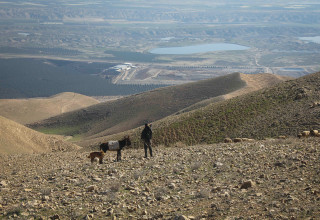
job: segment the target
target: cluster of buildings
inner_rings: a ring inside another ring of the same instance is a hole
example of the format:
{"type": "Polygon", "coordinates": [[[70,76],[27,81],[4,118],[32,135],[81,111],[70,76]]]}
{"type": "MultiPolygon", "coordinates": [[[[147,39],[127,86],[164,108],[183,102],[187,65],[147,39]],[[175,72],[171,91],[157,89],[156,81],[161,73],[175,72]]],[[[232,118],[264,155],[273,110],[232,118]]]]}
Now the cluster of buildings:
{"type": "Polygon", "coordinates": [[[126,63],[118,65],[117,65],[111,68],[117,70],[118,72],[127,71],[131,69],[131,68],[135,68],[137,67],[131,64],[133,63],[126,63]]]}

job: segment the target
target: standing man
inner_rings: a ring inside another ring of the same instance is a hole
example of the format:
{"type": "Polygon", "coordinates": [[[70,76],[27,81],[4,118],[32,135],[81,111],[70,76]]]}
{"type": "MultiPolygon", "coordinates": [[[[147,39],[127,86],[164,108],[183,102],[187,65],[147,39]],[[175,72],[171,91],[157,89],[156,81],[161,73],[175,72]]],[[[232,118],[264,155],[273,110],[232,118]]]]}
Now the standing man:
{"type": "Polygon", "coordinates": [[[151,126],[150,124],[150,128],[146,122],[145,127],[146,128],[144,128],[141,134],[141,139],[142,139],[144,143],[145,157],[146,159],[148,155],[147,154],[147,149],[149,148],[150,155],[151,157],[153,156],[152,153],[152,149],[151,145],[152,133],[151,126]]]}

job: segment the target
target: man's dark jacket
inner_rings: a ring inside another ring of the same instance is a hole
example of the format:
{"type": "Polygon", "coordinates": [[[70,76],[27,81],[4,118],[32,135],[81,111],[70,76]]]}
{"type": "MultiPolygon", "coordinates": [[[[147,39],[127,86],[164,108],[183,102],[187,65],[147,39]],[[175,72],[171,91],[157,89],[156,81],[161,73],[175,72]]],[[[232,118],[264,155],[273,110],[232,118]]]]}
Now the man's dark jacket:
{"type": "Polygon", "coordinates": [[[148,126],[146,126],[142,132],[141,135],[141,139],[149,141],[152,139],[152,131],[150,127],[148,126]]]}

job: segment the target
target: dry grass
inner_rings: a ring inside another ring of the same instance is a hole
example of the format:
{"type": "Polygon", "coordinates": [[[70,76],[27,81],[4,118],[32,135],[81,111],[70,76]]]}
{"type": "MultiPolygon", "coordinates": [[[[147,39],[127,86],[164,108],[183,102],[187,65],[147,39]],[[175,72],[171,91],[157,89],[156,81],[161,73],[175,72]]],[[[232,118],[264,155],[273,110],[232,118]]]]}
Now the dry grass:
{"type": "MultiPolygon", "coordinates": [[[[296,137],[298,133],[304,130],[316,129],[320,130],[320,124],[318,116],[320,113],[320,106],[312,107],[312,103],[319,102],[320,93],[319,89],[320,85],[320,73],[316,73],[295,80],[291,80],[268,88],[220,102],[212,104],[200,109],[189,112],[167,117],[154,123],[153,124],[154,137],[153,142],[155,146],[160,145],[182,147],[204,143],[214,143],[223,142],[225,137],[236,138],[247,138],[259,140],[263,139],[274,138],[278,139],[279,136],[296,137]]],[[[143,145],[140,140],[141,127],[121,134],[130,134],[135,147],[142,147],[143,145]]],[[[105,137],[106,140],[111,137],[105,137]]],[[[281,142],[281,138],[277,141],[281,142]]]]}
{"type": "Polygon", "coordinates": [[[80,147],[71,143],[66,143],[60,137],[46,135],[26,127],[8,119],[4,118],[0,116],[0,137],[1,135],[0,144],[0,154],[13,154],[36,153],[43,153],[55,151],[66,151],[73,150],[81,148],[80,147]]]}
{"type": "Polygon", "coordinates": [[[19,99],[0,99],[0,115],[7,118],[17,122],[21,124],[29,124],[62,114],[68,112],[76,110],[90,106],[99,103],[99,101],[93,98],[76,93],[66,92],[47,98],[41,98],[19,99]]]}
{"type": "Polygon", "coordinates": [[[259,139],[278,137],[280,135],[291,136],[295,136],[303,130],[318,129],[320,128],[318,117],[320,111],[319,107],[310,107],[311,104],[319,99],[320,93],[318,89],[320,86],[320,73],[316,73],[299,79],[286,82],[267,89],[262,90],[228,100],[210,105],[204,108],[176,116],[169,117],[154,124],[154,144],[174,145],[176,143],[183,143],[187,145],[192,145],[202,143],[211,143],[222,142],[225,137],[235,138],[237,137],[259,139]]]}
{"type": "MultiPolygon", "coordinates": [[[[102,103],[83,110],[67,114],[44,121],[40,124],[35,124],[31,127],[46,132],[54,132],[58,133],[61,130],[59,134],[72,135],[79,134],[87,136],[84,141],[96,138],[125,131],[142,125],[146,122],[152,122],[166,117],[200,102],[225,95],[243,88],[248,84],[242,79],[240,73],[235,73],[228,75],[208,80],[163,88],[120,99],[106,103],[102,103]]],[[[263,86],[267,86],[274,82],[276,77],[268,75],[263,86]]],[[[279,83],[284,79],[277,79],[279,83]]],[[[254,90],[258,86],[251,86],[254,90]]],[[[253,85],[255,80],[249,82],[253,85]]]]}

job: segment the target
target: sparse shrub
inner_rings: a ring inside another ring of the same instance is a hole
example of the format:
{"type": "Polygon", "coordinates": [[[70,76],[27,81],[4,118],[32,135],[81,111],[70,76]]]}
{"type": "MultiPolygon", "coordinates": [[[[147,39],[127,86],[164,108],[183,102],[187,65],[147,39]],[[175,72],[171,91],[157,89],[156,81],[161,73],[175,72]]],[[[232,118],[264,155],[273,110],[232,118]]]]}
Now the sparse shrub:
{"type": "Polygon", "coordinates": [[[161,149],[161,148],[165,148],[165,145],[163,144],[159,144],[161,145],[157,145],[156,148],[161,149]]]}
{"type": "Polygon", "coordinates": [[[71,208],[70,209],[69,211],[70,219],[81,219],[82,214],[79,210],[71,208]]]}
{"type": "Polygon", "coordinates": [[[155,199],[159,201],[163,199],[163,197],[167,195],[168,192],[166,188],[162,187],[158,187],[158,189],[157,187],[154,194],[155,198],[155,199]]]}
{"type": "Polygon", "coordinates": [[[182,142],[181,142],[177,142],[171,146],[178,148],[184,148],[188,146],[184,143],[182,142]]]}
{"type": "Polygon", "coordinates": [[[114,182],[110,184],[110,188],[111,192],[119,192],[121,184],[118,182],[114,182]]]}
{"type": "Polygon", "coordinates": [[[195,181],[201,179],[202,176],[198,174],[193,174],[192,177],[195,181]]]}
{"type": "Polygon", "coordinates": [[[179,174],[184,170],[180,167],[173,167],[172,172],[175,174],[179,174]]]}
{"type": "Polygon", "coordinates": [[[195,198],[209,198],[210,194],[210,190],[206,188],[202,188],[204,189],[201,189],[196,193],[195,198]]]}
{"type": "Polygon", "coordinates": [[[178,164],[174,166],[172,171],[173,171],[174,174],[178,174],[182,172],[186,172],[187,167],[185,166],[187,165],[179,164],[178,162],[178,164]]]}
{"type": "Polygon", "coordinates": [[[50,195],[52,191],[51,190],[50,188],[46,188],[41,190],[41,194],[44,196],[46,196],[50,195]]]}
{"type": "Polygon", "coordinates": [[[139,180],[144,174],[144,172],[140,170],[141,171],[137,170],[139,171],[135,171],[133,174],[133,178],[136,180],[139,180]]]}
{"type": "Polygon", "coordinates": [[[192,170],[190,171],[194,171],[197,170],[201,168],[202,164],[201,162],[196,162],[192,163],[190,169],[192,170]]]}
{"type": "Polygon", "coordinates": [[[102,198],[103,201],[106,202],[112,203],[116,201],[117,201],[118,196],[116,192],[115,192],[110,191],[106,192],[102,198]]]}
{"type": "Polygon", "coordinates": [[[14,215],[19,216],[20,216],[22,212],[22,209],[19,207],[14,207],[10,209],[9,209],[6,215],[9,217],[10,216],[16,216],[14,215]]]}
{"type": "Polygon", "coordinates": [[[149,161],[146,165],[146,167],[151,168],[155,165],[155,162],[153,161],[149,161]]]}

